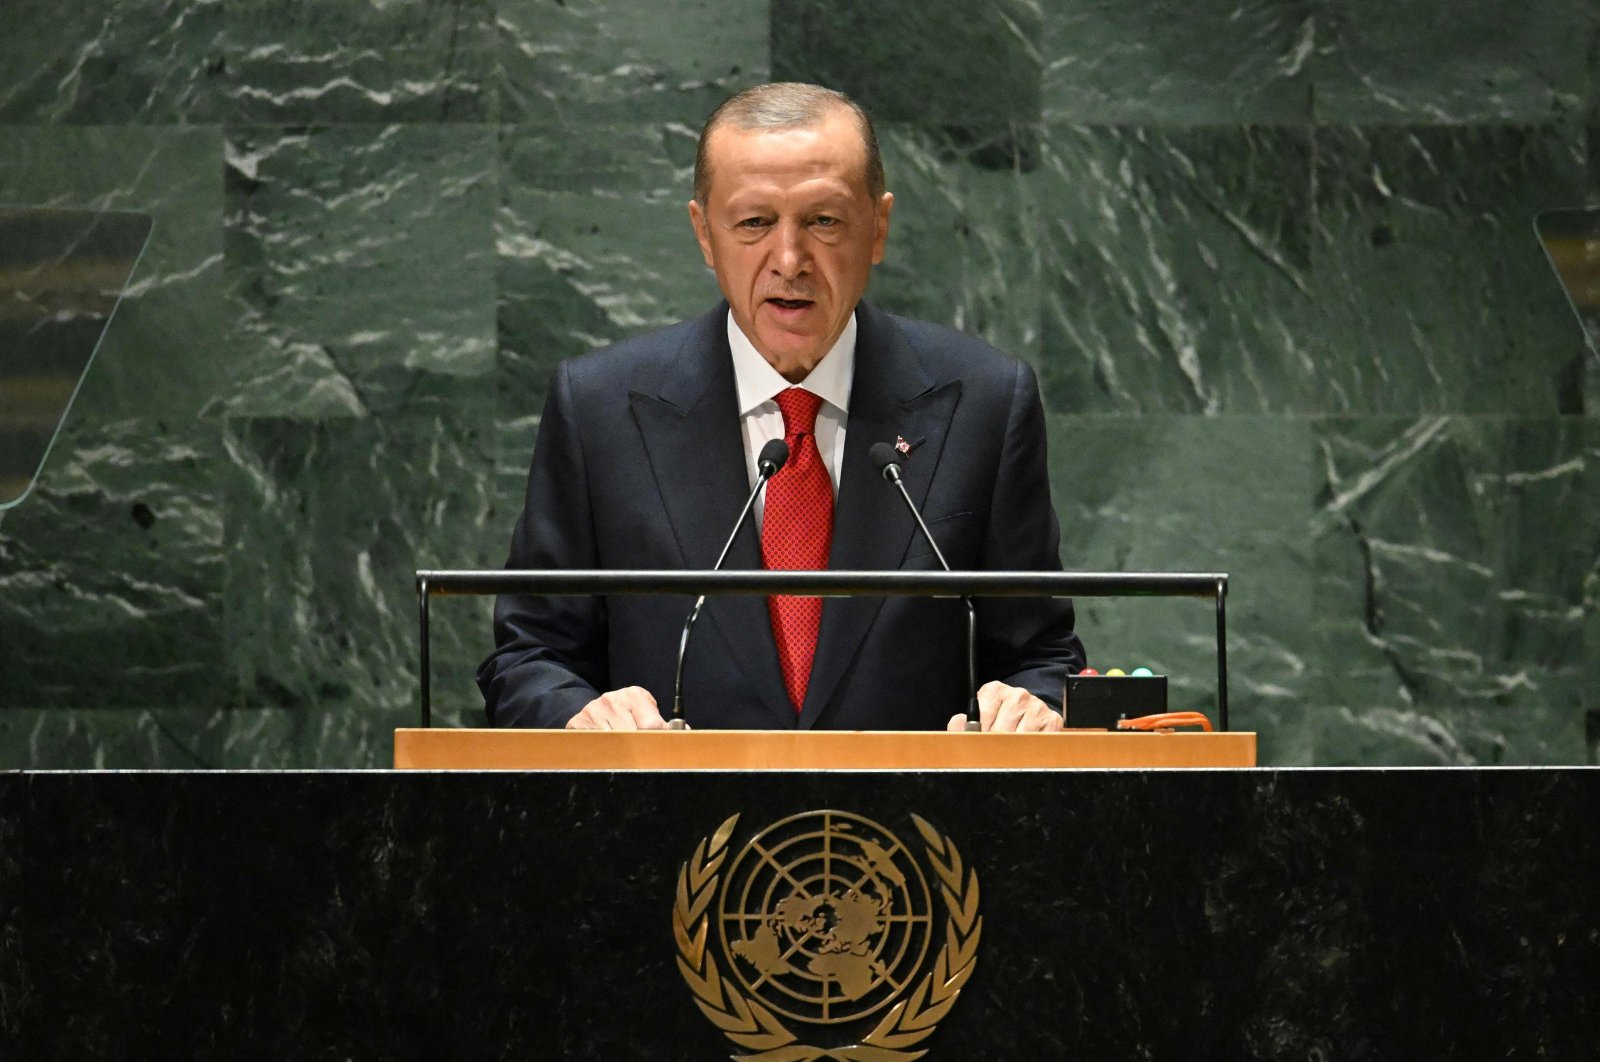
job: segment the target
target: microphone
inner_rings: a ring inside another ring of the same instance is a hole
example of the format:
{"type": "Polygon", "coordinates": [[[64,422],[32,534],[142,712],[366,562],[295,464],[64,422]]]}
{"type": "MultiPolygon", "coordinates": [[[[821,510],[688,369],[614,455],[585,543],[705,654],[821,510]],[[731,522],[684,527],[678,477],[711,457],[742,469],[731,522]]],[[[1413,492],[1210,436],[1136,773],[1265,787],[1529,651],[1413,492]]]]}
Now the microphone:
{"type": "MultiPolygon", "coordinates": [[[[870,446],[868,454],[884,478],[895,485],[942,568],[948,572],[951,568],[905,487],[901,475],[900,454],[889,443],[879,442],[870,446]]],[[[970,596],[962,596],[967,612],[967,670],[970,695],[967,713],[966,731],[981,731],[981,719],[976,694],[976,611],[970,596]]]]}
{"type": "MultiPolygon", "coordinates": [[[[735,539],[749,515],[757,496],[767,483],[785,464],[790,454],[788,445],[781,438],[768,441],[761,450],[757,459],[757,479],[711,571],[720,570],[735,539]]],[[[700,614],[707,596],[701,593],[689,613],[682,630],[676,665],[671,716],[667,724],[668,729],[680,730],[687,729],[681,702],[683,670],[690,633],[700,614]]]]}

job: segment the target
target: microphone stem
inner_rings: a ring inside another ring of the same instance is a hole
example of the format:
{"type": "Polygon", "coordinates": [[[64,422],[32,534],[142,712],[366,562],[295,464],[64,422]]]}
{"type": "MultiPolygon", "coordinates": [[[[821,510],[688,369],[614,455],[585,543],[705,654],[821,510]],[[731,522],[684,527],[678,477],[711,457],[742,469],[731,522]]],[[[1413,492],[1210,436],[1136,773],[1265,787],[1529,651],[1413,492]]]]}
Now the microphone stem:
{"type": "Polygon", "coordinates": [[[968,684],[970,692],[966,726],[966,731],[981,731],[981,713],[977,698],[975,649],[977,633],[977,620],[975,607],[971,596],[963,596],[967,612],[967,662],[968,684]]]}
{"type": "Polygon", "coordinates": [[[896,474],[891,480],[904,499],[923,535],[943,569],[947,571],[951,570],[949,565],[916,506],[909,495],[900,476],[896,474]]]}
{"type": "MultiPolygon", "coordinates": [[[[690,633],[705,603],[706,595],[701,594],[694,603],[682,629],[675,673],[673,702],[668,725],[669,729],[686,729],[682,708],[682,690],[683,670],[690,633]]],[[[713,571],[720,570],[759,493],[776,469],[771,469],[764,463],[759,466],[757,482],[747,498],[736,522],[713,567],[713,571]]]]}
{"type": "Polygon", "coordinates": [[[702,594],[697,599],[691,609],[682,628],[675,672],[673,701],[668,725],[668,729],[686,729],[686,723],[683,716],[681,699],[683,668],[690,633],[704,605],[706,595],[702,594]]]}
{"type": "MultiPolygon", "coordinates": [[[[981,719],[976,692],[976,670],[975,651],[977,622],[975,606],[970,596],[962,596],[967,612],[967,665],[969,696],[966,730],[971,731],[981,730],[981,719]]],[[[950,572],[950,567],[896,470],[896,474],[887,477],[901,494],[921,531],[943,569],[950,572]]]]}

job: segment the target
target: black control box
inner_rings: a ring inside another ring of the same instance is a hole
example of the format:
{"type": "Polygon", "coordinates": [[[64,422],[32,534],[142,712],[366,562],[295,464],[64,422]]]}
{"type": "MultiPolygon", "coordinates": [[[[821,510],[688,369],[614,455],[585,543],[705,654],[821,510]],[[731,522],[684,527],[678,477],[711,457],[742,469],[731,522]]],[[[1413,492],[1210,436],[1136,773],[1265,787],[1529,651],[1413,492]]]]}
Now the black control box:
{"type": "Polygon", "coordinates": [[[1113,676],[1069,676],[1064,701],[1066,728],[1083,728],[1115,729],[1119,719],[1165,713],[1167,709],[1167,677],[1163,675],[1139,677],[1113,676]]]}

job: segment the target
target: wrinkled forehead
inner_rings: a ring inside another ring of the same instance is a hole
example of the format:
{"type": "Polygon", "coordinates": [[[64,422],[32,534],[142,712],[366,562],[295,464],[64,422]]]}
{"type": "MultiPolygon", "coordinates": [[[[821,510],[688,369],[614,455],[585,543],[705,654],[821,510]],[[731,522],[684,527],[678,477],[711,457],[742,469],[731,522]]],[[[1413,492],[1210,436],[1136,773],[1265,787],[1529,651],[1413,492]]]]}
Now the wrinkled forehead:
{"type": "Polygon", "coordinates": [[[778,183],[787,185],[802,181],[836,181],[853,193],[866,194],[867,148],[857,123],[849,112],[838,108],[817,121],[787,126],[742,128],[734,125],[719,126],[711,132],[707,145],[711,194],[727,195],[752,184],[778,183]]]}

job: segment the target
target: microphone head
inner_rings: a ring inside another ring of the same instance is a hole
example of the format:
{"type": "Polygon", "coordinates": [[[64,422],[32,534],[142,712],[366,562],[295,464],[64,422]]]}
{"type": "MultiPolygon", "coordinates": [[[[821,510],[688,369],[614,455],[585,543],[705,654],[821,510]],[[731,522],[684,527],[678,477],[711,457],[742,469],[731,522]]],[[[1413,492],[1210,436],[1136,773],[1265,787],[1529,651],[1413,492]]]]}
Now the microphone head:
{"type": "Polygon", "coordinates": [[[869,458],[879,470],[885,479],[894,480],[899,478],[900,464],[900,456],[897,450],[891,445],[885,442],[879,442],[872,445],[869,449],[869,458]]]}
{"type": "Polygon", "coordinates": [[[767,442],[760,451],[757,461],[758,473],[769,478],[777,473],[786,462],[790,454],[789,448],[783,439],[774,439],[767,442]]]}

